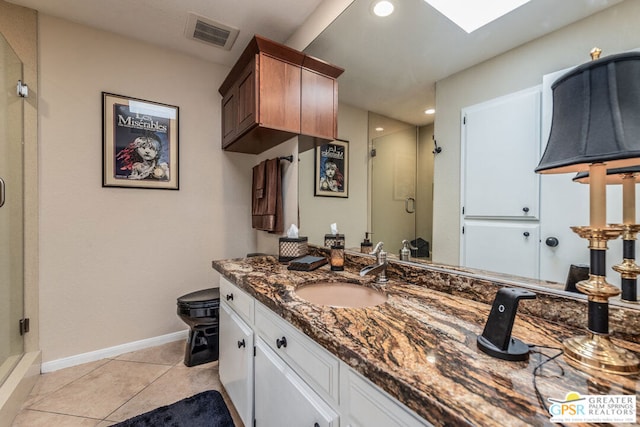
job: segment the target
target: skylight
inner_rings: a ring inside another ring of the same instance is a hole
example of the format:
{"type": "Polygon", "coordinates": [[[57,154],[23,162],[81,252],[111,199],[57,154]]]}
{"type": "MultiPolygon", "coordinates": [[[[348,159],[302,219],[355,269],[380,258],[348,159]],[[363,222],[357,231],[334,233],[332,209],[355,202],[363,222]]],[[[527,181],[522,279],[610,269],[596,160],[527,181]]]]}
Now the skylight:
{"type": "Polygon", "coordinates": [[[531,0],[424,0],[429,4],[468,33],[470,33],[483,26],[503,16],[531,0]]]}

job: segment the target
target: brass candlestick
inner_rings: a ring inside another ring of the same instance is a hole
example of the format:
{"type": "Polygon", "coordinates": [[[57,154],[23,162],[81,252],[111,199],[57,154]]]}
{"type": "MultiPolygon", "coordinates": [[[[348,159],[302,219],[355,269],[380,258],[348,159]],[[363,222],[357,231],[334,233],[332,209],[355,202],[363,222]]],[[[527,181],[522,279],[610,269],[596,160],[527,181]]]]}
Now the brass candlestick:
{"type": "Polygon", "coordinates": [[[629,302],[638,302],[637,291],[637,277],[640,273],[640,266],[637,265],[635,259],[635,245],[637,237],[637,233],[640,232],[640,225],[636,224],[624,224],[623,226],[623,262],[612,267],[617,272],[621,274],[621,300],[629,302]]]}
{"type": "Polygon", "coordinates": [[[606,269],[606,257],[607,241],[618,238],[624,231],[624,226],[610,226],[601,228],[591,227],[571,227],[580,237],[588,239],[591,256],[591,262],[589,279],[576,284],[577,289],[588,296],[588,335],[570,338],[563,343],[566,361],[578,369],[586,367],[619,374],[633,374],[640,371],[640,360],[632,353],[614,344],[609,337],[608,312],[608,299],[620,294],[620,289],[607,282],[605,273],[606,269]]]}

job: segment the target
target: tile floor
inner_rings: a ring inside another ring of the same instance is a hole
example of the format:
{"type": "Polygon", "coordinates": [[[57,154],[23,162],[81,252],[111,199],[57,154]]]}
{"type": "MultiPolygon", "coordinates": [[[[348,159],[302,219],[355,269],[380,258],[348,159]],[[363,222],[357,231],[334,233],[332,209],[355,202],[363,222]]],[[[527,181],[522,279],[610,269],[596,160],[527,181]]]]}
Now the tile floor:
{"type": "Polygon", "coordinates": [[[237,427],[244,427],[218,380],[218,361],[188,368],[183,364],[184,340],[125,354],[117,357],[76,366],[41,375],[11,427],[66,427],[87,426],[106,427],[161,406],[167,405],[200,392],[213,389],[221,391],[237,427]]]}

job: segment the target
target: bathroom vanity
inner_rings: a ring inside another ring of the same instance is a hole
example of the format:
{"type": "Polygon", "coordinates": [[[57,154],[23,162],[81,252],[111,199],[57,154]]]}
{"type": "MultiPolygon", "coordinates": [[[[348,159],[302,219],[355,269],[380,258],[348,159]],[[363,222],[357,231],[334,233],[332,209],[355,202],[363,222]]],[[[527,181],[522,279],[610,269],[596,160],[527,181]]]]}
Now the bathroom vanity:
{"type": "MultiPolygon", "coordinates": [[[[246,425],[266,426],[281,425],[389,427],[394,426],[458,425],[504,426],[551,425],[549,411],[539,403],[534,384],[534,368],[560,351],[546,347],[561,348],[564,338],[584,334],[583,330],[561,322],[563,298],[538,291],[538,298],[521,302],[512,335],[533,346],[529,361],[513,362],[493,358],[477,349],[476,338],[482,332],[497,289],[511,284],[433,267],[390,262],[388,284],[376,284],[373,276],[359,277],[359,269],[373,261],[371,257],[349,254],[344,272],[332,272],[327,265],[311,272],[290,271],[273,256],[213,261],[213,267],[221,273],[221,338],[220,373],[221,379],[246,425]],[[308,302],[296,293],[296,289],[306,284],[328,281],[355,283],[385,294],[387,299],[380,305],[358,308],[328,306],[308,302]]],[[[549,398],[564,400],[566,393],[624,395],[635,394],[640,384],[637,376],[624,376],[595,372],[591,375],[573,368],[560,357],[543,365],[535,381],[544,405],[550,406],[549,398]]],[[[640,351],[639,343],[615,338],[617,343],[635,352],[640,351]]],[[[578,298],[573,307],[568,300],[567,311],[575,316],[583,304],[578,298]]]]}

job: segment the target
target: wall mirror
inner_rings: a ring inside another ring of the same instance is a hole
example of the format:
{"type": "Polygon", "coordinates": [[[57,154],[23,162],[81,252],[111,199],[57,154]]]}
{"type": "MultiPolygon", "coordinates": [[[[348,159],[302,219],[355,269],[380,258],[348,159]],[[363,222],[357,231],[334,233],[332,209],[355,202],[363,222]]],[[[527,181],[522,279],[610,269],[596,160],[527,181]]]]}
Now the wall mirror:
{"type": "MultiPolygon", "coordinates": [[[[356,0],[308,46],[305,52],[346,68],[339,80],[339,137],[350,141],[350,194],[347,200],[314,200],[313,195],[313,152],[300,153],[299,202],[301,234],[309,236],[310,243],[321,244],[331,222],[337,222],[341,233],[346,233],[347,248],[358,249],[366,231],[373,231],[372,242],[384,241],[389,254],[396,254],[405,235],[429,241],[430,257],[425,261],[456,266],[461,265],[461,198],[461,112],[467,107],[543,84],[543,76],[587,62],[590,48],[598,45],[610,54],[636,48],[640,33],[631,16],[640,12],[640,6],[632,0],[577,1],[564,4],[561,11],[553,0],[533,0],[499,20],[467,34],[421,0],[395,1],[395,12],[385,19],[372,15],[370,0],[356,0]],[[391,150],[396,159],[387,159],[383,144],[403,134],[414,134],[416,214],[413,219],[398,219],[386,214],[376,201],[388,207],[396,202],[412,211],[412,201],[401,198],[412,189],[401,184],[412,170],[401,166],[404,155],[397,145],[391,150]],[[389,226],[405,223],[412,225],[413,232],[404,231],[395,235],[380,229],[376,219],[381,219],[389,226]],[[379,122],[400,123],[398,132],[375,134],[379,122]],[[381,163],[389,167],[391,176],[376,183],[376,177],[383,177],[381,163]],[[428,116],[423,113],[428,108],[437,108],[434,116],[428,116]],[[434,134],[441,153],[435,154],[434,134]],[[378,191],[392,194],[386,200],[378,191]]],[[[588,213],[581,212],[577,217],[555,225],[577,241],[584,255],[559,269],[565,272],[571,263],[588,263],[588,247],[578,236],[572,236],[568,226],[588,223],[588,213]]],[[[586,188],[575,189],[569,175],[559,175],[548,179],[541,187],[559,187],[552,182],[562,182],[586,206],[586,188]]],[[[543,261],[548,251],[551,264],[566,246],[563,238],[557,249],[544,245],[547,235],[540,234],[539,258],[543,261]]],[[[617,204],[618,190],[612,188],[610,206],[617,204]]],[[[555,288],[567,276],[555,275],[555,288]]],[[[545,133],[541,129],[541,149],[546,144],[545,133]]],[[[612,273],[612,283],[619,284],[619,277],[612,273]]],[[[612,259],[617,248],[607,254],[612,259]]],[[[541,283],[549,279],[540,274],[541,283]]],[[[559,193],[554,201],[563,201],[559,193]]]]}

